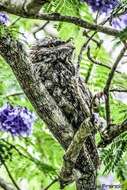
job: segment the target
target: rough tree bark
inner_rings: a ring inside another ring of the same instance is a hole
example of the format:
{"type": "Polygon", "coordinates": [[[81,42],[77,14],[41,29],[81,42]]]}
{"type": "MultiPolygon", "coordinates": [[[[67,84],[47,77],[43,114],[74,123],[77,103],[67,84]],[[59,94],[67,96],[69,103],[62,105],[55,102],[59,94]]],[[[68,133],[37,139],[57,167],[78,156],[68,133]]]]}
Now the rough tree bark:
{"type": "MultiPolygon", "coordinates": [[[[49,40],[47,39],[43,41],[29,49],[24,48],[24,45],[17,41],[12,39],[8,36],[0,39],[0,54],[3,56],[10,66],[22,88],[37,112],[42,119],[43,119],[54,136],[65,150],[67,149],[72,140],[75,133],[86,118],[90,117],[90,107],[92,96],[89,90],[86,85],[82,81],[80,77],[78,80],[78,85],[80,93],[82,96],[85,108],[86,109],[82,109],[82,105],[77,93],[75,86],[75,68],[72,62],[72,55],[74,47],[68,43],[63,42],[58,40],[49,40]]],[[[74,166],[73,178],[76,182],[77,186],[77,190],[83,190],[96,189],[96,177],[98,162],[98,155],[95,143],[94,135],[93,131],[92,134],[88,137],[84,143],[77,160],[74,166]],[[91,159],[93,164],[91,166],[91,159]]],[[[92,121],[90,127],[94,127],[92,121]]]]}

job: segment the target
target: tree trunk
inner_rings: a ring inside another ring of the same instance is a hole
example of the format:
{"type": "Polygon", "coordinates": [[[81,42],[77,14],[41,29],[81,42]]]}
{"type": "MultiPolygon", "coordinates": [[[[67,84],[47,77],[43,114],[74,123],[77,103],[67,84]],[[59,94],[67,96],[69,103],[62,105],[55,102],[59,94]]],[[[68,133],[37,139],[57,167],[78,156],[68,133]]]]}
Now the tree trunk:
{"type": "MultiPolygon", "coordinates": [[[[68,43],[63,42],[55,39],[46,39],[38,44],[33,46],[30,50],[26,51],[23,44],[10,38],[9,36],[4,38],[0,38],[0,53],[10,65],[18,81],[25,93],[28,98],[40,117],[43,119],[54,136],[65,150],[67,149],[75,133],[78,129],[85,118],[86,119],[90,114],[90,107],[92,96],[89,90],[86,85],[82,81],[79,77],[79,89],[82,95],[85,106],[87,108],[84,112],[82,109],[82,106],[77,93],[75,89],[75,68],[72,62],[72,54],[74,48],[68,43]]],[[[75,165],[75,178],[77,190],[83,190],[96,189],[96,177],[98,162],[98,156],[97,149],[95,143],[94,133],[88,137],[84,144],[85,145],[82,149],[75,165]]]]}

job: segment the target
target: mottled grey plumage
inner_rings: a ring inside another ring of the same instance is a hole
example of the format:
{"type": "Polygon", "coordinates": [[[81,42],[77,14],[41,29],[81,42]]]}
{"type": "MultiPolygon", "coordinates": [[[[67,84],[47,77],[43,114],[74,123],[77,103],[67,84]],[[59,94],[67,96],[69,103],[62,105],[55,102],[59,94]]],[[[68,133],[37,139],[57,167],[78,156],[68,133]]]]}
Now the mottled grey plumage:
{"type": "MultiPolygon", "coordinates": [[[[71,60],[74,48],[67,42],[56,42],[57,40],[52,39],[45,43],[44,47],[41,41],[42,46],[34,45],[31,49],[29,54],[26,50],[23,44],[7,35],[7,36],[0,38],[0,45],[1,43],[0,53],[5,59],[8,63],[12,69],[19,83],[40,117],[43,119],[54,136],[65,150],[66,151],[72,140],[75,132],[76,132],[86,118],[87,119],[90,115],[90,107],[92,96],[86,85],[84,85],[80,78],[79,78],[75,86],[75,68],[71,60]],[[58,45],[51,45],[56,44],[58,45]]],[[[94,134],[92,134],[85,142],[75,165],[75,175],[77,176],[75,179],[77,186],[77,190],[81,190],[88,189],[86,190],[96,189],[96,170],[98,163],[98,156],[95,144],[94,134]],[[88,160],[92,160],[95,170],[91,166],[90,161],[88,160]]]]}
{"type": "MultiPolygon", "coordinates": [[[[89,116],[88,110],[83,111],[82,106],[75,88],[75,68],[73,63],[72,65],[72,55],[74,48],[70,43],[62,41],[55,39],[46,39],[38,44],[34,44],[31,49],[31,56],[33,67],[33,72],[36,80],[41,80],[45,86],[49,93],[54,99],[56,103],[62,111],[68,121],[72,124],[74,131],[78,129],[83,121],[89,116]]],[[[75,167],[82,173],[84,173],[85,178],[90,178],[91,184],[95,182],[95,177],[93,177],[93,170],[89,164],[86,157],[88,152],[96,169],[98,165],[98,155],[95,143],[94,134],[86,139],[85,146],[88,148],[86,154],[82,148],[82,150],[75,167]]],[[[82,81],[79,77],[79,89],[85,104],[89,110],[92,99],[92,96],[86,85],[84,86],[82,81]]]]}

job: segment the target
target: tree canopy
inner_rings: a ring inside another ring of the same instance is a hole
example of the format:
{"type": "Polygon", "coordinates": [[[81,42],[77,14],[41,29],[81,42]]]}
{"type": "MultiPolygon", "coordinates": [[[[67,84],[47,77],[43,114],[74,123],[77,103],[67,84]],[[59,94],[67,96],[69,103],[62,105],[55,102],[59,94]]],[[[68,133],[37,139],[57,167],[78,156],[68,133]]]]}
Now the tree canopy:
{"type": "MultiPolygon", "coordinates": [[[[77,171],[81,172],[81,168],[85,166],[85,170],[95,171],[95,179],[91,177],[91,185],[96,180],[99,187],[103,184],[114,185],[119,184],[123,190],[127,189],[127,115],[127,57],[126,53],[127,43],[127,4],[126,0],[69,0],[23,0],[1,0],[0,3],[0,167],[0,187],[6,190],[43,190],[57,190],[61,188],[72,190],[76,189],[83,190],[79,184],[75,186],[80,176],[77,171]],[[113,182],[107,181],[108,177],[113,178],[113,182]],[[105,181],[101,180],[103,176],[105,181]]],[[[86,190],[90,189],[86,186],[86,190]]]]}

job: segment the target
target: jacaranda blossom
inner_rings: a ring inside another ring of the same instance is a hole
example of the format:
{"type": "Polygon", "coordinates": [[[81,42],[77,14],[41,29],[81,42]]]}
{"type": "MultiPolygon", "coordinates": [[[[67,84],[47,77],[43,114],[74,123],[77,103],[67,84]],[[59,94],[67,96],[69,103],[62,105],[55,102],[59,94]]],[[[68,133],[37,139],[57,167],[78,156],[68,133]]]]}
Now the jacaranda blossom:
{"type": "Polygon", "coordinates": [[[123,29],[127,27],[127,14],[125,14],[118,17],[114,18],[113,18],[111,23],[114,28],[119,29],[123,29]]]}
{"type": "Polygon", "coordinates": [[[19,106],[15,106],[15,107],[9,104],[7,104],[1,108],[0,111],[0,130],[3,131],[8,132],[15,136],[26,136],[31,134],[33,122],[35,121],[35,117],[33,113],[29,111],[28,110],[27,108],[23,108],[19,106]]]}
{"type": "Polygon", "coordinates": [[[6,25],[9,20],[8,16],[4,13],[0,12],[0,24],[5,24],[6,25]]]}
{"type": "MultiPolygon", "coordinates": [[[[109,16],[110,16],[110,14],[113,10],[114,9],[119,7],[123,5],[122,4],[120,0],[82,0],[80,1],[85,2],[92,8],[93,12],[99,12],[100,14],[104,14],[103,13],[109,16]]],[[[127,14],[123,14],[125,15],[122,15],[118,17],[112,17],[112,19],[110,23],[112,26],[113,27],[119,29],[123,29],[127,27],[127,14]]]]}
{"type": "Polygon", "coordinates": [[[107,13],[113,9],[117,6],[118,6],[119,2],[118,0],[81,0],[87,3],[89,5],[90,5],[93,11],[97,11],[101,13],[107,13]]]}

